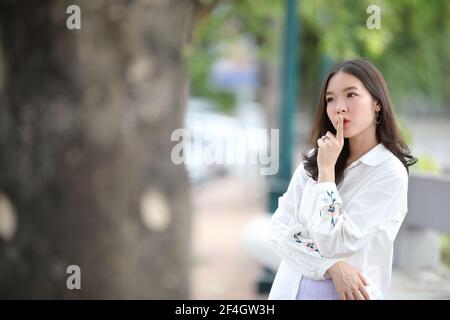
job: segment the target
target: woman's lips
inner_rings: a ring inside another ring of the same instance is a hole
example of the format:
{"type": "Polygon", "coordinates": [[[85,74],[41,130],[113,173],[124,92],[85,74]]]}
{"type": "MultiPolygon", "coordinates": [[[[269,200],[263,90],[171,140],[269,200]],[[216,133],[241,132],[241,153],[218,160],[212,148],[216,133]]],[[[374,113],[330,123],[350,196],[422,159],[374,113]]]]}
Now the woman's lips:
{"type": "Polygon", "coordinates": [[[343,124],[344,126],[348,126],[350,122],[349,120],[344,120],[343,124]]]}

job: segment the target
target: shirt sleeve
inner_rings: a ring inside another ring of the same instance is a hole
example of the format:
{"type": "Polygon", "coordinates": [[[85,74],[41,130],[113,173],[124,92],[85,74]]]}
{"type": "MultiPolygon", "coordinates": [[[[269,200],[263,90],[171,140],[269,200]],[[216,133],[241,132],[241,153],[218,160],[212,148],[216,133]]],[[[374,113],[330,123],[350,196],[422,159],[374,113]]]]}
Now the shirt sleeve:
{"type": "Polygon", "coordinates": [[[396,170],[391,170],[362,190],[358,191],[347,204],[344,204],[337,190],[335,183],[328,182],[318,183],[312,187],[306,198],[301,200],[306,202],[298,214],[303,215],[308,222],[306,227],[308,234],[315,243],[318,249],[324,257],[333,258],[341,258],[348,257],[367,245],[381,232],[386,232],[389,241],[393,242],[395,238],[407,212],[407,199],[408,177],[406,171],[396,170]]]}
{"type": "Polygon", "coordinates": [[[304,225],[300,223],[295,214],[296,200],[301,200],[303,191],[302,172],[303,164],[297,169],[292,178],[285,194],[279,198],[279,204],[277,209],[271,219],[271,226],[270,243],[276,254],[283,259],[294,268],[300,270],[302,274],[316,280],[321,280],[325,279],[325,274],[329,267],[338,261],[338,259],[331,259],[324,257],[316,245],[314,240],[306,238],[307,234],[304,225]]]}

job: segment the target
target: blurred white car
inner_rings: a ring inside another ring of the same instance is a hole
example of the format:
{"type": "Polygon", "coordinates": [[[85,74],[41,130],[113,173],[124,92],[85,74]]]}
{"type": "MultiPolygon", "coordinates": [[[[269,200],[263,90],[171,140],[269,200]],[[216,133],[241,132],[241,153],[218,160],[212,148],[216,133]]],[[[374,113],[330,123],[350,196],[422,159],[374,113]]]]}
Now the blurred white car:
{"type": "MultiPolygon", "coordinates": [[[[256,154],[261,148],[266,148],[267,142],[267,138],[264,132],[256,132],[256,129],[262,125],[251,122],[245,121],[245,118],[254,120],[258,119],[258,114],[248,117],[240,117],[240,119],[218,112],[214,103],[206,99],[198,98],[190,98],[188,102],[185,123],[185,127],[189,133],[189,142],[186,146],[186,165],[190,178],[193,183],[201,182],[227,173],[239,167],[241,172],[248,170],[249,158],[250,153],[256,154]]],[[[249,113],[254,109],[248,106],[249,113]]]]}
{"type": "Polygon", "coordinates": [[[186,166],[192,183],[198,183],[227,173],[227,168],[225,164],[217,163],[211,159],[208,161],[205,153],[214,143],[214,149],[220,154],[225,155],[231,151],[226,149],[228,144],[222,142],[230,138],[227,132],[232,132],[239,128],[236,120],[219,112],[214,102],[206,99],[198,98],[190,98],[188,102],[185,123],[185,128],[189,131],[190,143],[186,150],[186,154],[187,161],[186,166]]]}

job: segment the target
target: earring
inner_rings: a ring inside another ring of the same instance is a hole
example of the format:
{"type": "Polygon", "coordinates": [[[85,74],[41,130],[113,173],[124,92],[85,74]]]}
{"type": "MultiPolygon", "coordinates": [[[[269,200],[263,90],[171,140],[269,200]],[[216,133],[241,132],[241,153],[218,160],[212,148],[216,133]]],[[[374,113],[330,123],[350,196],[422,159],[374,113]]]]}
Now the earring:
{"type": "Polygon", "coordinates": [[[380,112],[376,111],[375,116],[375,121],[377,125],[381,122],[380,115],[379,117],[379,113],[380,112]]]}

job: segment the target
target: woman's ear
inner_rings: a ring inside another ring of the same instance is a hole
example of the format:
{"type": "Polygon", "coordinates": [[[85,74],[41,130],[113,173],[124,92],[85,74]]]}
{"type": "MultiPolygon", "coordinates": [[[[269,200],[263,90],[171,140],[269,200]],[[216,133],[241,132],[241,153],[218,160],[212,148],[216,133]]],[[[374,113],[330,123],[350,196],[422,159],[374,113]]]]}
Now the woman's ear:
{"type": "Polygon", "coordinates": [[[381,109],[379,101],[376,101],[376,106],[375,110],[378,111],[382,110],[381,109]]]}

